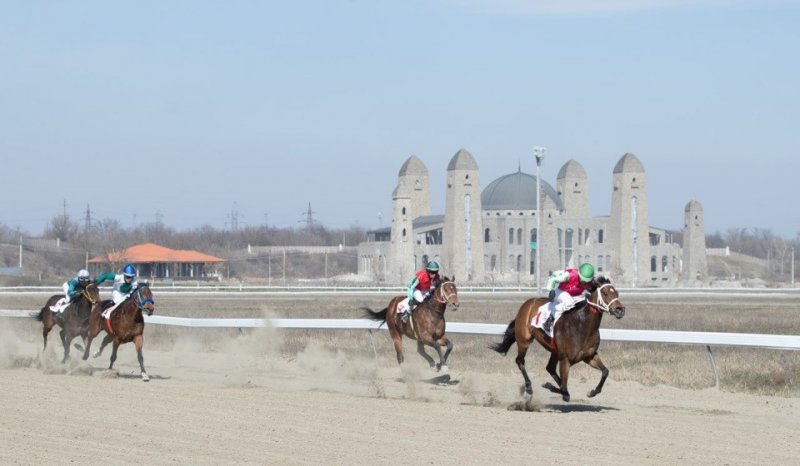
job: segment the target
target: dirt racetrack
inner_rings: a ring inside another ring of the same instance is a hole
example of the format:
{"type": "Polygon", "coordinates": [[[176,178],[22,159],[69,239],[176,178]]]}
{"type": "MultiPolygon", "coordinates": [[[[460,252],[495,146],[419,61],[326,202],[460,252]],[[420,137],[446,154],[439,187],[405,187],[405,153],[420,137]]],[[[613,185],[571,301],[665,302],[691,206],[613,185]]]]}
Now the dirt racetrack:
{"type": "MultiPolygon", "coordinates": [[[[289,353],[284,350],[292,338],[270,329],[215,337],[147,327],[144,362],[153,381],[142,384],[132,344],[122,346],[114,371],[105,370],[110,352],[86,362],[74,359],[64,366],[57,361],[62,353],[55,334],[51,334],[47,351],[41,352],[40,326],[30,319],[0,319],[0,464],[82,463],[323,464],[529,464],[543,462],[567,464],[796,464],[800,451],[800,399],[731,393],[714,389],[689,390],[614,380],[614,361],[608,360],[612,373],[601,395],[590,399],[584,395],[596,384],[597,374],[589,369],[571,378],[571,403],[537,387],[544,381],[543,370],[534,372],[535,392],[531,410],[523,410],[518,390],[521,381],[510,356],[500,360],[504,368],[497,373],[458,368],[457,352],[452,356],[450,378],[439,378],[410,350],[404,375],[395,363],[384,334],[376,338],[382,357],[376,362],[367,347],[362,351],[338,350],[322,332],[289,353]]],[[[37,299],[1,297],[0,308],[32,308],[37,299]]],[[[161,301],[161,314],[189,315],[176,297],[161,301]]],[[[265,312],[261,303],[242,304],[236,316],[265,312]]],[[[529,367],[544,365],[541,351],[529,367]]],[[[269,313],[282,305],[274,302],[269,313]]]]}

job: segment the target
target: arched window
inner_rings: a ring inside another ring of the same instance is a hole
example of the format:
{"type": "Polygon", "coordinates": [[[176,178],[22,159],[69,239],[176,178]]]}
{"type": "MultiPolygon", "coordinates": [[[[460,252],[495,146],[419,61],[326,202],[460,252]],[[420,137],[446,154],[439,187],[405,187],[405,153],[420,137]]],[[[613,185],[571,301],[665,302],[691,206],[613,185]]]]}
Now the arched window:
{"type": "Polygon", "coordinates": [[[402,230],[402,236],[405,237],[406,235],[406,230],[404,227],[402,230]]]}
{"type": "Polygon", "coordinates": [[[598,243],[601,244],[604,242],[604,231],[603,229],[599,229],[598,232],[598,243]]]}
{"type": "Polygon", "coordinates": [[[521,272],[522,268],[522,262],[523,256],[521,255],[517,255],[516,260],[516,270],[517,272],[521,272]]]}
{"type": "Polygon", "coordinates": [[[496,270],[497,262],[497,257],[496,255],[492,255],[490,261],[490,269],[491,271],[495,271],[496,270]]]}
{"type": "Polygon", "coordinates": [[[405,215],[406,213],[406,209],[404,206],[402,209],[402,215],[405,215]]]}
{"type": "Polygon", "coordinates": [[[508,243],[509,245],[514,244],[514,229],[512,228],[510,228],[508,232],[509,234],[508,239],[508,243]]]}
{"type": "Polygon", "coordinates": [[[651,272],[655,273],[657,270],[657,260],[656,256],[651,256],[651,272]]]}
{"type": "Polygon", "coordinates": [[[517,244],[521,245],[523,244],[522,235],[522,230],[520,227],[517,231],[517,244]]]}
{"type": "Polygon", "coordinates": [[[668,268],[668,258],[667,256],[663,256],[662,258],[661,271],[663,272],[667,272],[668,268]]]}
{"type": "Polygon", "coordinates": [[[487,243],[491,242],[490,228],[486,228],[484,232],[484,242],[487,243]]]}

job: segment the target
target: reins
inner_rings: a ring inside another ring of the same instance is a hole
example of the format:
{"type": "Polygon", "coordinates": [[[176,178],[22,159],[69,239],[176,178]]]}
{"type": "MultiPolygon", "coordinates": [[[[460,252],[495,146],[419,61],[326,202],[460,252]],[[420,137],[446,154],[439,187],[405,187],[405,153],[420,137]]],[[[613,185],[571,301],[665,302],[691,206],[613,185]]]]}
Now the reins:
{"type": "Polygon", "coordinates": [[[596,289],[596,301],[594,302],[587,298],[587,304],[597,309],[601,312],[610,312],[610,305],[614,303],[615,301],[619,301],[618,297],[614,298],[610,302],[606,303],[602,296],[601,292],[603,288],[608,286],[612,286],[610,282],[602,285],[596,289]]]}

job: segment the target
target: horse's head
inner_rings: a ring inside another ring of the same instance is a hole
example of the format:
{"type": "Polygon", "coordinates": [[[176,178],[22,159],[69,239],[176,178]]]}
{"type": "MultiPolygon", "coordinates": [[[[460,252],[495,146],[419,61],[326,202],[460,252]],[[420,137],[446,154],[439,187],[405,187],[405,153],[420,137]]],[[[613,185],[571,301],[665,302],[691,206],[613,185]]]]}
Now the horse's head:
{"type": "Polygon", "coordinates": [[[91,281],[83,290],[82,293],[83,297],[90,303],[94,305],[100,302],[100,295],[99,290],[95,282],[91,281]]]}
{"type": "Polygon", "coordinates": [[[146,311],[149,317],[153,314],[155,306],[154,301],[151,290],[149,288],[148,284],[142,284],[137,287],[134,294],[137,306],[144,311],[146,311]]]}
{"type": "Polygon", "coordinates": [[[593,292],[589,304],[604,312],[606,311],[610,313],[618,319],[622,318],[625,313],[625,308],[619,299],[619,294],[608,278],[601,275],[595,278],[592,284],[593,292]]]}
{"type": "Polygon", "coordinates": [[[454,311],[458,309],[459,305],[459,301],[457,288],[454,277],[450,278],[443,276],[442,281],[438,288],[438,296],[437,301],[446,305],[452,305],[454,311]]]}

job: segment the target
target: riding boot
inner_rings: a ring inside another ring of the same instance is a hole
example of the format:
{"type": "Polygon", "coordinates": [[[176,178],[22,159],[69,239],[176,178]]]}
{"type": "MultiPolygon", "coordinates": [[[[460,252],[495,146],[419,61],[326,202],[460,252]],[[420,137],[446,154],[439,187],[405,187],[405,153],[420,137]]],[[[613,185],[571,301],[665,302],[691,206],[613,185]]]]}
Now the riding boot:
{"type": "Polygon", "coordinates": [[[543,325],[543,328],[546,333],[551,334],[553,325],[554,319],[553,315],[550,315],[546,320],[543,325]]]}
{"type": "Polygon", "coordinates": [[[401,320],[403,323],[407,323],[411,314],[411,312],[416,303],[413,297],[408,301],[408,305],[407,307],[401,315],[401,320]]]}

